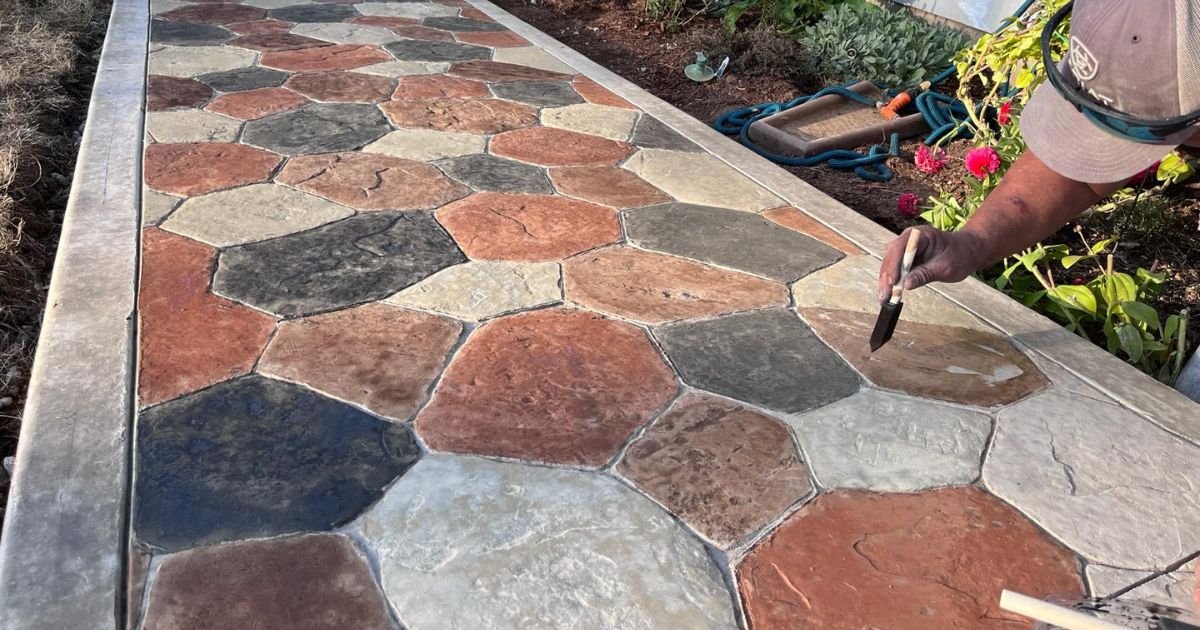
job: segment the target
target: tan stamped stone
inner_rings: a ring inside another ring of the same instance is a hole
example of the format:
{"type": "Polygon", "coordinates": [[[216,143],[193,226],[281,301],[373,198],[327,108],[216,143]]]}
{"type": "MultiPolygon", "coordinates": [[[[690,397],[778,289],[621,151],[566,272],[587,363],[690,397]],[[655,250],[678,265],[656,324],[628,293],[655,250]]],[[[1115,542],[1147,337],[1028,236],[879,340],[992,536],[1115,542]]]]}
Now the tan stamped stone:
{"type": "Polygon", "coordinates": [[[659,324],[686,319],[709,317],[732,312],[788,305],[787,290],[782,284],[668,255],[622,247],[615,247],[576,256],[564,262],[564,286],[567,299],[586,308],[650,324],[659,324]]]}
{"type": "Polygon", "coordinates": [[[258,365],[258,372],[301,383],[389,418],[403,420],[409,419],[426,399],[429,390],[462,332],[461,324],[447,319],[386,304],[377,303],[282,323],[258,365]]]}
{"type": "Polygon", "coordinates": [[[209,111],[244,120],[255,120],[272,114],[295,109],[309,102],[307,98],[293,91],[280,87],[269,87],[221,95],[208,104],[205,109],[209,111]]]}
{"type": "Polygon", "coordinates": [[[380,108],[394,125],[400,127],[482,134],[492,134],[530,126],[537,123],[536,109],[525,105],[497,99],[468,98],[391,100],[380,104],[380,108]]]}
{"type": "Polygon", "coordinates": [[[197,195],[242,185],[266,181],[281,160],[280,156],[267,151],[238,144],[218,143],[183,143],[179,144],[153,144],[146,147],[143,169],[146,184],[158,191],[182,196],[197,195]]]}
{"type": "Polygon", "coordinates": [[[533,67],[557,73],[572,75],[576,74],[576,70],[572,67],[538,46],[515,47],[497,48],[493,56],[493,61],[505,63],[533,67]]]}
{"type": "Polygon", "coordinates": [[[664,193],[630,172],[618,167],[607,166],[585,167],[550,168],[549,174],[554,186],[561,194],[621,209],[642,207],[670,201],[670,197],[664,193]]]}
{"type": "Polygon", "coordinates": [[[627,143],[566,130],[540,127],[505,132],[492,139],[490,149],[493,154],[544,166],[612,165],[630,154],[634,148],[627,143]]]}
{"type": "Polygon", "coordinates": [[[205,74],[249,67],[253,65],[257,56],[255,52],[243,49],[217,46],[189,46],[185,47],[168,46],[149,54],[149,70],[151,74],[179,77],[193,77],[205,74]]]}
{"type": "Polygon", "coordinates": [[[445,62],[387,61],[357,68],[356,72],[388,77],[394,77],[439,74],[448,70],[450,64],[445,62]]]}
{"type": "Polygon", "coordinates": [[[435,208],[466,195],[468,191],[465,187],[448,179],[431,165],[374,153],[347,152],[291,158],[275,180],[360,210],[410,210],[435,208]]]}
{"type": "Polygon", "coordinates": [[[440,75],[429,75],[427,76],[412,76],[399,78],[392,96],[395,99],[418,99],[472,97],[486,97],[491,96],[487,87],[483,82],[455,77],[440,75]]]}
{"type": "Polygon", "coordinates": [[[156,192],[143,185],[142,198],[142,227],[157,225],[179,205],[181,198],[156,192]]]}
{"type": "Polygon", "coordinates": [[[544,126],[566,129],[623,141],[629,140],[633,127],[638,115],[636,111],[586,103],[561,107],[543,109],[540,114],[540,120],[544,126]]]}
{"type": "Polygon", "coordinates": [[[392,132],[375,142],[363,148],[364,152],[379,153],[399,158],[420,161],[429,161],[483,153],[486,148],[487,136],[465,133],[448,132],[423,129],[403,129],[392,132]]]}
{"type": "Polygon", "coordinates": [[[739,172],[711,155],[652,149],[643,149],[631,157],[623,166],[682,202],[754,212],[779,206],[781,202],[779,198],[756,184],[739,172]]]}
{"type": "Polygon", "coordinates": [[[165,229],[219,247],[224,247],[272,238],[306,230],[353,215],[353,210],[318,197],[276,184],[257,184],[187,199],[161,226],[165,229]]]}
{"type": "Polygon", "coordinates": [[[297,25],[290,30],[292,34],[303,36],[340,44],[382,44],[397,40],[396,35],[388,29],[380,26],[356,23],[304,23],[297,25]]]}
{"type": "Polygon", "coordinates": [[[450,17],[459,15],[459,9],[438,4],[422,2],[400,2],[396,3],[382,2],[366,2],[355,5],[359,12],[365,16],[397,17],[415,19],[422,19],[432,17],[450,17]]]}
{"type": "Polygon", "coordinates": [[[863,253],[861,249],[847,239],[828,227],[798,209],[790,207],[781,207],[762,212],[763,216],[774,222],[807,235],[825,243],[851,256],[863,253]]]}
{"type": "Polygon", "coordinates": [[[395,304],[439,312],[464,320],[478,321],[509,313],[555,303],[561,301],[561,290],[559,286],[560,271],[556,263],[520,263],[475,261],[445,269],[429,278],[390,297],[387,301],[395,304]]]}
{"type": "Polygon", "coordinates": [[[547,261],[556,260],[617,241],[622,234],[616,214],[609,208],[562,197],[522,194],[478,193],[436,211],[436,218],[451,234],[469,258],[479,260],[547,261]]]}
{"type": "MultiPolygon", "coordinates": [[[[1197,567],[1200,563],[1193,560],[1176,571],[1153,579],[1149,582],[1124,594],[1121,599],[1137,599],[1174,607],[1196,614],[1200,613],[1200,607],[1193,596],[1196,592],[1197,584],[1197,567]]],[[[1150,572],[1123,569],[1090,563],[1085,570],[1093,595],[1101,597],[1105,597],[1114,592],[1150,576],[1150,572]]]]}
{"type": "Polygon", "coordinates": [[[351,102],[372,103],[387,99],[392,87],[392,78],[347,71],[325,71],[317,72],[298,73],[288,79],[284,86],[317,101],[324,102],[351,102]]]}
{"type": "Polygon", "coordinates": [[[350,69],[374,64],[390,60],[391,56],[377,46],[369,45],[333,45],[299,50],[263,53],[260,65],[290,71],[312,71],[350,69]]]}
{"type": "Polygon", "coordinates": [[[151,112],[146,115],[146,131],[154,142],[165,143],[218,142],[232,142],[236,140],[242,122],[225,116],[197,110],[184,110],[182,111],[151,112]]]}
{"type": "MultiPolygon", "coordinates": [[[[792,287],[795,302],[798,308],[816,307],[846,310],[875,315],[879,312],[876,282],[880,261],[870,256],[862,255],[851,255],[832,265],[801,278],[792,287]]],[[[905,292],[902,320],[928,324],[959,327],[991,332],[994,330],[957,305],[928,288],[905,292]]]]}
{"type": "MultiPolygon", "coordinates": [[[[395,25],[387,27],[393,32],[401,38],[425,41],[444,42],[455,42],[454,38],[451,33],[437,29],[414,24],[415,25],[395,25]]],[[[382,20],[382,16],[369,16],[358,19],[362,20],[378,17],[382,20]]],[[[387,18],[390,19],[403,19],[401,18],[387,18]]]]}

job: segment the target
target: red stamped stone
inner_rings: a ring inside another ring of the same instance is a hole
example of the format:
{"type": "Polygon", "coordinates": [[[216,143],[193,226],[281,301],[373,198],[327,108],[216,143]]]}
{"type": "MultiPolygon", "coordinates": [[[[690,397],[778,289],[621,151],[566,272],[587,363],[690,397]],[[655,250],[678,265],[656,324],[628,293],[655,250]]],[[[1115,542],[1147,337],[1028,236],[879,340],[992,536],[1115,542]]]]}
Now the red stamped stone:
{"type": "Polygon", "coordinates": [[[274,318],[208,292],[217,254],[212,247],[151,227],[143,232],[142,271],[138,300],[140,328],[139,398],[142,406],[153,405],[249,372],[266,345],[275,322],[274,318]]]}
{"type": "Polygon", "coordinates": [[[626,324],[581,311],[550,309],[501,318],[486,324],[473,333],[446,372],[431,403],[416,417],[415,429],[433,449],[576,465],[601,466],[610,459],[633,431],[650,419],[677,391],[675,378],[641,330],[626,324]]]}
{"type": "Polygon", "coordinates": [[[420,99],[458,97],[488,97],[490,93],[486,85],[477,81],[442,75],[416,75],[397,78],[397,85],[392,96],[395,99],[420,99]]]}
{"type": "Polygon", "coordinates": [[[406,421],[417,411],[461,333],[463,327],[454,321],[385,304],[377,303],[283,323],[259,363],[259,372],[302,383],[390,418],[406,421]]]}
{"type": "Polygon", "coordinates": [[[265,19],[246,22],[233,23],[225,25],[225,28],[239,35],[249,35],[279,33],[287,33],[294,25],[293,23],[272,19],[265,19]]]}
{"type": "Polygon", "coordinates": [[[550,176],[557,190],[562,194],[622,209],[646,206],[666,202],[672,200],[667,194],[651,185],[630,171],[621,168],[606,166],[597,167],[575,167],[550,169],[550,176]]]}
{"type": "Polygon", "coordinates": [[[146,149],[144,168],[145,183],[152,189],[172,194],[186,196],[198,195],[252,183],[265,182],[281,160],[280,156],[264,150],[237,144],[217,143],[189,143],[185,144],[151,144],[146,149]]]}
{"type": "Polygon", "coordinates": [[[739,566],[739,584],[752,628],[759,630],[792,630],[796,628],[885,628],[897,630],[928,630],[934,628],[1014,628],[1028,621],[998,609],[1000,590],[1007,589],[1039,598],[1055,595],[1082,595],[1079,561],[1067,550],[1052,541],[1014,509],[973,487],[905,494],[884,495],[861,492],[838,492],[821,496],[787,520],[769,539],[755,548],[739,566]]]}
{"type": "Polygon", "coordinates": [[[569,81],[572,76],[538,68],[514,64],[485,60],[473,60],[452,64],[448,73],[462,77],[492,83],[526,81],[569,81]]]}
{"type": "Polygon", "coordinates": [[[523,47],[532,45],[527,40],[510,31],[485,31],[483,32],[460,32],[455,35],[460,42],[496,48],[523,47]]]}
{"type": "Polygon", "coordinates": [[[436,208],[468,194],[467,188],[446,178],[437,168],[427,164],[374,153],[347,152],[291,158],[275,180],[359,210],[408,210],[436,208]]]}
{"type": "Polygon", "coordinates": [[[537,127],[506,132],[492,139],[490,149],[493,154],[545,166],[611,165],[631,155],[633,147],[628,143],[562,129],[537,127]]]}
{"type": "Polygon", "coordinates": [[[266,10],[259,8],[230,3],[206,3],[183,7],[159,14],[158,18],[172,21],[193,22],[220,25],[258,20],[266,17],[266,10]]]}
{"type": "Polygon", "coordinates": [[[373,103],[387,98],[392,86],[392,80],[388,77],[341,71],[298,73],[287,80],[285,86],[314,100],[328,102],[356,102],[373,103]]]}
{"type": "Polygon", "coordinates": [[[417,99],[393,100],[379,104],[380,108],[394,125],[401,127],[484,134],[498,133],[537,124],[537,109],[530,106],[500,99],[439,98],[434,99],[417,99]]]}
{"type": "Polygon", "coordinates": [[[503,260],[526,261],[556,260],[619,240],[622,234],[615,211],[605,207],[562,197],[521,194],[478,193],[443,208],[436,213],[437,220],[448,229],[468,257],[478,260],[503,260]]]}
{"type": "Polygon", "coordinates": [[[211,88],[195,79],[156,75],[148,76],[146,103],[147,111],[162,111],[177,108],[187,108],[200,107],[213,97],[214,92],[211,88]]]}
{"type": "Polygon", "coordinates": [[[305,97],[293,91],[279,87],[269,87],[221,95],[214,100],[204,109],[243,120],[254,120],[272,114],[297,108],[309,102],[305,97]]]}
{"type": "Polygon", "coordinates": [[[328,46],[333,45],[329,42],[285,32],[286,33],[265,33],[241,36],[231,41],[229,45],[260,51],[285,51],[328,46]]]}
{"type": "Polygon", "coordinates": [[[814,238],[849,255],[861,254],[862,250],[847,239],[803,212],[797,209],[789,207],[782,207],[762,212],[764,217],[774,222],[814,238]]]}
{"type": "Polygon", "coordinates": [[[453,35],[448,32],[433,28],[419,25],[396,25],[387,27],[397,35],[403,38],[426,41],[434,41],[451,42],[455,41],[453,35]]]}
{"type": "Polygon", "coordinates": [[[576,75],[572,82],[574,88],[584,99],[593,104],[630,109],[637,109],[634,105],[601,86],[591,79],[582,75],[576,75]]]}
{"type": "Polygon", "coordinates": [[[462,9],[461,14],[462,17],[482,21],[492,22],[496,21],[485,13],[474,7],[469,6],[462,9]]]}
{"type": "Polygon", "coordinates": [[[369,45],[332,45],[291,51],[269,52],[262,55],[259,65],[290,71],[311,71],[349,69],[378,63],[392,59],[390,55],[377,46],[369,45]]]}

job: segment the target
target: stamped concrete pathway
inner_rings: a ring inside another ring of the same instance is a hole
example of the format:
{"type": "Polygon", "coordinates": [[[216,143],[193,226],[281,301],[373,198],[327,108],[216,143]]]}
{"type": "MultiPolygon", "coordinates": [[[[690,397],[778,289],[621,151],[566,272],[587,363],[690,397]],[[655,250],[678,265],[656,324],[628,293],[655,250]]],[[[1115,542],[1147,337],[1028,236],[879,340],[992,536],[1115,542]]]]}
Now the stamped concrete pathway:
{"type": "MultiPolygon", "coordinates": [[[[972,315],[929,291],[912,295],[894,342],[872,356],[865,346],[873,318],[874,259],[664,124],[491,18],[513,21],[493,7],[465,2],[153,1],[147,106],[133,537],[127,605],[131,627],[148,629],[467,628],[1019,628],[996,604],[1002,587],[1038,596],[1107,593],[1200,548],[1200,448],[1162,430],[1049,363],[1040,365],[972,315]]],[[[1185,570],[1153,582],[1136,594],[1187,605],[1193,578],[1185,570]]]]}

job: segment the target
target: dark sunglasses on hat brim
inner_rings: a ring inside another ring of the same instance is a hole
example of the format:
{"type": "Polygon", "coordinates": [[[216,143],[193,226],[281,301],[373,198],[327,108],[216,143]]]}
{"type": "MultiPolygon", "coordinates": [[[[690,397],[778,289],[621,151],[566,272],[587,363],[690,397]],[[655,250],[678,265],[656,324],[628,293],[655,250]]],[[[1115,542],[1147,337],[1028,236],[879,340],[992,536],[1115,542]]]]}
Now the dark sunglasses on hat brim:
{"type": "Polygon", "coordinates": [[[1073,1],[1066,4],[1054,14],[1044,28],[1041,37],[1042,56],[1048,79],[1055,89],[1079,111],[1095,124],[1121,137],[1144,143],[1161,143],[1171,136],[1192,126],[1200,120],[1200,111],[1173,118],[1156,120],[1138,118],[1111,108],[1093,98],[1081,87],[1070,83],[1059,70],[1051,55],[1051,40],[1061,23],[1070,13],[1073,7],[1073,1]]]}

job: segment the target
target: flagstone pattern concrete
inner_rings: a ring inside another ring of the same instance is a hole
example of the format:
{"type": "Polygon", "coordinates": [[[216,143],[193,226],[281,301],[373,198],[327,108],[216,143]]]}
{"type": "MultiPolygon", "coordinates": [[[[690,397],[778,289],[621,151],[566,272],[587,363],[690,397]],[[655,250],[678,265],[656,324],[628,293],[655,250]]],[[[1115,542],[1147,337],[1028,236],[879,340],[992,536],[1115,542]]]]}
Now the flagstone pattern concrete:
{"type": "MultiPolygon", "coordinates": [[[[1200,547],[1199,449],[1160,430],[1044,360],[1030,360],[1014,343],[951,302],[926,291],[912,293],[893,342],[872,355],[865,346],[874,318],[874,261],[851,242],[706,151],[703,147],[543,49],[535,32],[515,33],[464,1],[154,0],[149,59],[133,530],[138,559],[129,606],[140,628],[592,628],[1005,627],[1011,622],[995,605],[1001,587],[1041,596],[1084,592],[1086,582],[1113,589],[1200,547]]],[[[1162,592],[1174,602],[1186,577],[1173,576],[1162,592]]]]}

